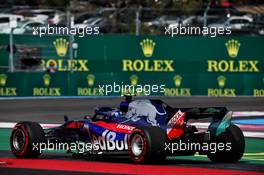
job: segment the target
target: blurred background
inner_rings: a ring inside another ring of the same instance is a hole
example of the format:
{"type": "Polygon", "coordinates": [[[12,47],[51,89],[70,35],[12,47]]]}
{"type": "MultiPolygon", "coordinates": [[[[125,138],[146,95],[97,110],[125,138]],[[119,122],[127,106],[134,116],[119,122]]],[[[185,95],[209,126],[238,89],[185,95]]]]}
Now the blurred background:
{"type": "Polygon", "coordinates": [[[155,35],[164,33],[164,25],[178,24],[202,27],[205,26],[225,26],[230,25],[233,35],[264,35],[264,2],[260,0],[0,0],[0,33],[9,33],[8,24],[8,18],[11,16],[17,19],[20,26],[13,32],[17,34],[32,34],[32,27],[35,26],[51,25],[64,26],[70,25],[70,21],[74,16],[74,27],[87,26],[100,26],[100,33],[109,34],[117,33],[120,34],[150,34],[155,35]]]}
{"type": "MultiPolygon", "coordinates": [[[[165,93],[156,94],[160,96],[190,96],[194,95],[211,96],[264,96],[263,57],[264,11],[264,2],[259,0],[128,0],[0,0],[0,82],[3,89],[0,96],[35,96],[34,87],[61,87],[60,96],[99,96],[96,87],[101,84],[108,84],[110,79],[120,83],[135,84],[153,84],[152,76],[158,85],[165,84],[168,89],[165,93]],[[211,28],[230,28],[231,35],[212,38],[202,34],[194,36],[189,35],[173,37],[166,35],[166,27],[181,25],[195,27],[202,29],[206,27],[211,28]],[[34,35],[34,29],[52,27],[65,27],[77,29],[87,27],[93,28],[99,27],[100,34],[92,34],[82,37],[75,35],[51,35],[45,34],[41,37],[34,35]],[[10,94],[6,87],[17,87],[17,93],[10,94]],[[152,66],[158,63],[162,65],[160,70],[154,70],[152,66]],[[87,86],[91,89],[79,89],[87,86]]],[[[36,96],[55,96],[49,92],[43,92],[36,96]]]]}

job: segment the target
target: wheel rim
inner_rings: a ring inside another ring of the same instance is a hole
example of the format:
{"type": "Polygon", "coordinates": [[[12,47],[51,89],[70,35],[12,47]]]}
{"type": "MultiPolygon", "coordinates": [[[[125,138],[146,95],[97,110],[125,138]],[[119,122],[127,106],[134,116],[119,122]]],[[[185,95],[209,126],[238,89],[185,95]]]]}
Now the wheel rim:
{"type": "Polygon", "coordinates": [[[131,150],[133,154],[133,155],[138,156],[143,152],[144,147],[143,143],[144,145],[144,140],[142,136],[138,134],[134,135],[134,136],[131,141],[131,150]]]}
{"type": "Polygon", "coordinates": [[[13,140],[12,138],[13,143],[13,147],[17,150],[22,150],[24,148],[25,140],[26,140],[24,132],[20,129],[16,130],[13,136],[13,140]]]}

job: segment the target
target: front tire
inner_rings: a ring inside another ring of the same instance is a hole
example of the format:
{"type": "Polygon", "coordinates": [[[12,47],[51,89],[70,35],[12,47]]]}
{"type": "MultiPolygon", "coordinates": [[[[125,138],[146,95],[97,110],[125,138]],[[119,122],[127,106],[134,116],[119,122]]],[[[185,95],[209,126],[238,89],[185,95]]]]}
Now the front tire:
{"type": "Polygon", "coordinates": [[[34,145],[38,145],[41,143],[45,143],[45,137],[44,132],[42,128],[38,123],[34,122],[20,122],[15,125],[15,126],[12,131],[10,139],[10,144],[11,150],[16,157],[21,158],[35,158],[37,157],[41,154],[39,149],[34,148],[34,145]]]}
{"type": "Polygon", "coordinates": [[[167,139],[166,133],[160,127],[156,127],[152,126],[150,127],[146,127],[142,129],[135,129],[134,131],[129,138],[129,143],[128,141],[129,148],[129,152],[131,160],[136,163],[143,163],[152,161],[153,162],[162,160],[166,158],[165,150],[164,146],[167,139]]]}
{"type": "Polygon", "coordinates": [[[217,150],[216,153],[210,153],[210,151],[207,155],[210,160],[214,162],[223,163],[233,163],[239,161],[242,157],[244,153],[245,147],[245,141],[243,133],[239,127],[235,125],[231,125],[225,130],[227,131],[218,136],[214,139],[214,142],[219,143],[225,143],[223,144],[231,143],[230,150],[222,150],[224,151],[217,150]]]}

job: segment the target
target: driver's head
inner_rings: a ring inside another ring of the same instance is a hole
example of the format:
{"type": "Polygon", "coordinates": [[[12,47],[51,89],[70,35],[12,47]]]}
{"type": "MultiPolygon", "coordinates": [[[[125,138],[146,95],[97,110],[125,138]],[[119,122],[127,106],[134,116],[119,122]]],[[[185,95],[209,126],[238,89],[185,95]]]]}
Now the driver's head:
{"type": "Polygon", "coordinates": [[[130,103],[132,100],[132,95],[124,95],[125,97],[126,102],[130,103]]]}
{"type": "Polygon", "coordinates": [[[125,114],[128,110],[129,102],[126,101],[122,101],[120,104],[120,111],[124,112],[125,114]]]}

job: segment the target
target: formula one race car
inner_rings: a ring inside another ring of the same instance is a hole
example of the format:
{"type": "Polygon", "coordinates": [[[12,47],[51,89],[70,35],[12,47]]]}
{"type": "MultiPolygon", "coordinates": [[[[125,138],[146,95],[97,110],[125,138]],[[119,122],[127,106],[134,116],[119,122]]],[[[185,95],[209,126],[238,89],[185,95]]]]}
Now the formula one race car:
{"type": "Polygon", "coordinates": [[[172,107],[160,100],[155,100],[139,99],[133,101],[131,96],[127,96],[125,101],[121,102],[119,108],[102,107],[96,108],[94,116],[85,116],[83,120],[73,121],[69,120],[68,117],[64,117],[65,123],[56,128],[43,129],[38,123],[32,122],[20,122],[16,124],[12,131],[10,142],[12,152],[16,157],[23,158],[35,158],[39,156],[43,150],[51,148],[62,149],[66,150],[74,155],[83,155],[87,156],[92,155],[106,154],[110,155],[123,154],[129,155],[132,161],[138,163],[161,160],[166,158],[166,156],[183,155],[193,155],[196,153],[207,155],[209,159],[215,162],[237,162],[243,155],[245,147],[245,142],[243,134],[239,127],[231,123],[232,112],[223,107],[191,108],[176,108],[172,107]],[[206,120],[205,118],[211,118],[211,122],[207,129],[203,130],[197,129],[195,121],[199,119],[206,120]]]}

